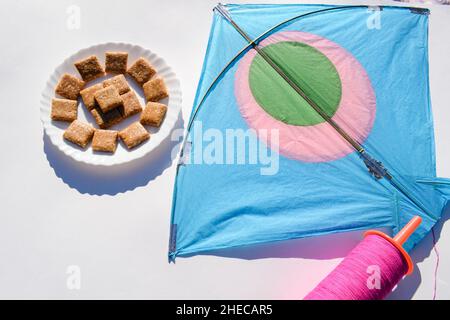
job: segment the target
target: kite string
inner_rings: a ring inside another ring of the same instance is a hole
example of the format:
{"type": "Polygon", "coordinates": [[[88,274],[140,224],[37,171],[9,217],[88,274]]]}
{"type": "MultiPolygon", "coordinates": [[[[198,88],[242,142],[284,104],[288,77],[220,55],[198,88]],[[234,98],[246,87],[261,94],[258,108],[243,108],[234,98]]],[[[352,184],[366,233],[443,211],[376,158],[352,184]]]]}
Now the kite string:
{"type": "Polygon", "coordinates": [[[435,253],[436,257],[436,260],[434,272],[434,277],[433,296],[433,300],[436,300],[437,290],[437,284],[438,272],[440,261],[440,255],[437,247],[437,243],[434,230],[434,226],[431,230],[432,232],[433,245],[433,249],[435,253]]]}

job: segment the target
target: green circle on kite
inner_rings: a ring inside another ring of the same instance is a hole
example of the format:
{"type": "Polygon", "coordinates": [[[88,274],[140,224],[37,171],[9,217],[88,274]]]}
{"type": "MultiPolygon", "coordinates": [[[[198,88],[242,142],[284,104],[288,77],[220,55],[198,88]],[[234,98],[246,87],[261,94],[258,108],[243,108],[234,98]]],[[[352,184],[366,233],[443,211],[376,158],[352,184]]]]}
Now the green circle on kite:
{"type": "MultiPolygon", "coordinates": [[[[332,62],[322,53],[316,49],[303,43],[290,41],[284,41],[266,46],[262,49],[306,94],[312,100],[331,118],[338,109],[341,97],[341,83],[339,75],[332,62]]],[[[295,92],[279,74],[263,59],[261,55],[257,54],[251,63],[249,75],[249,83],[254,98],[261,107],[274,118],[290,125],[307,126],[315,125],[325,121],[299,94],[295,92]]]]}

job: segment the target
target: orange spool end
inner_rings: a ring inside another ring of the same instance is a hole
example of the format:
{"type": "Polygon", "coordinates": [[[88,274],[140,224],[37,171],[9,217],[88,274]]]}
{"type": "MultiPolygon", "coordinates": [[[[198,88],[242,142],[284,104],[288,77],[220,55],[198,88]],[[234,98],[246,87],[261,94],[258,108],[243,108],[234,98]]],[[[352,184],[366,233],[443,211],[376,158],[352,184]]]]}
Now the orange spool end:
{"type": "Polygon", "coordinates": [[[396,248],[397,248],[404,258],[407,263],[408,269],[406,275],[408,275],[412,273],[414,269],[414,266],[411,258],[408,253],[404,250],[402,246],[414,231],[415,231],[422,221],[421,217],[415,215],[397,234],[394,238],[392,238],[384,233],[380,231],[374,230],[370,230],[364,233],[364,236],[373,235],[377,235],[383,238],[392,244],[396,248]]]}

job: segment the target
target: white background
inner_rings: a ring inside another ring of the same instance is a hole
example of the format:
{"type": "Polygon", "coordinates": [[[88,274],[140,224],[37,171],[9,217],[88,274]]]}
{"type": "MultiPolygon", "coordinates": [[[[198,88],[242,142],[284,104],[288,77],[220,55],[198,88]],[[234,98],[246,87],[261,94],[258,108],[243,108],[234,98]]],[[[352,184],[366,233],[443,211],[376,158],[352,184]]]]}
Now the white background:
{"type": "MultiPolygon", "coordinates": [[[[165,59],[179,75],[183,92],[183,117],[189,116],[207,42],[214,1],[87,1],[9,1],[2,1],[0,13],[0,99],[1,103],[0,130],[1,151],[0,169],[0,298],[259,298],[268,299],[301,298],[331,270],[360,239],[360,233],[355,233],[297,241],[268,248],[260,247],[240,254],[243,258],[200,256],[187,259],[179,258],[176,264],[167,264],[168,229],[175,168],[167,154],[171,146],[168,142],[160,152],[135,163],[110,170],[102,170],[77,164],[56,151],[44,136],[39,116],[40,95],[48,76],[65,58],[84,47],[110,41],[123,41],[147,47],[165,59]],[[71,264],[81,267],[81,290],[68,290],[66,270],[71,264]],[[81,7],[81,29],[70,30],[66,27],[67,9],[71,4],[81,7]]],[[[438,176],[450,177],[450,105],[450,7],[432,6],[430,21],[430,76],[436,135],[438,176]]],[[[402,282],[391,298],[432,298],[436,257],[432,249],[432,239],[428,236],[412,254],[418,265],[414,274],[402,282]]],[[[450,299],[450,228],[440,224],[437,229],[440,262],[437,298],[450,299]]],[[[398,4],[393,2],[376,2],[365,3],[398,4]]]]}

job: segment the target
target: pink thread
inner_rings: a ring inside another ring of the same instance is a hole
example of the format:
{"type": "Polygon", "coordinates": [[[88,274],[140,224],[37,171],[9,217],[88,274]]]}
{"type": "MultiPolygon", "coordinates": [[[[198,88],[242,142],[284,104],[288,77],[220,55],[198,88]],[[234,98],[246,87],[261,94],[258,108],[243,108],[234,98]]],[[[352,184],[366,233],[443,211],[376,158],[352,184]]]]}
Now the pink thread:
{"type": "Polygon", "coordinates": [[[386,297],[403,277],[407,271],[407,263],[399,251],[391,244],[386,240],[379,236],[375,235],[369,235],[349,253],[349,254],[327,277],[320,282],[318,286],[305,297],[306,300],[378,300],[386,297]]]}

